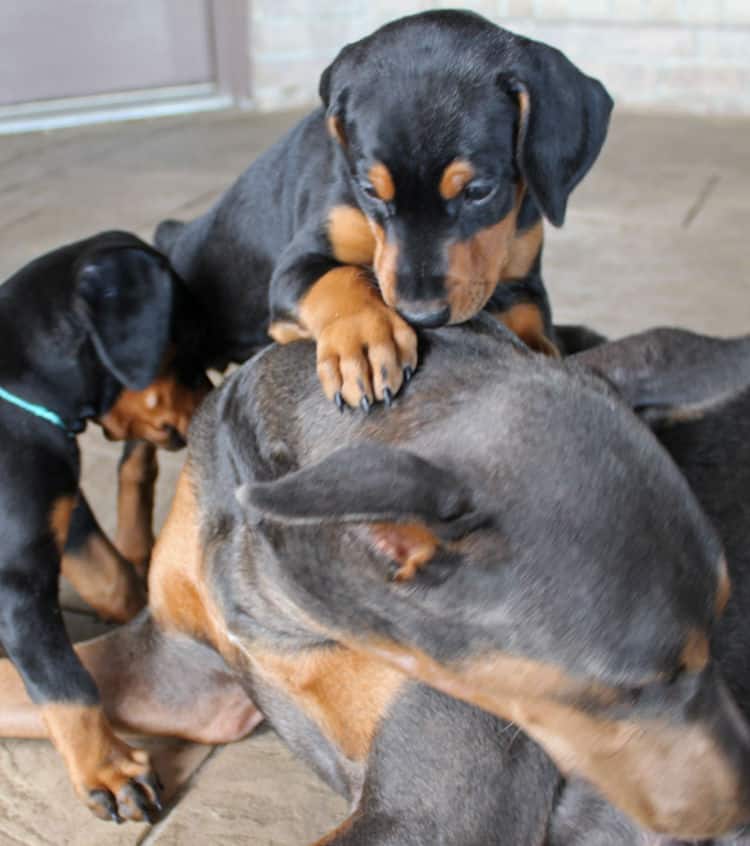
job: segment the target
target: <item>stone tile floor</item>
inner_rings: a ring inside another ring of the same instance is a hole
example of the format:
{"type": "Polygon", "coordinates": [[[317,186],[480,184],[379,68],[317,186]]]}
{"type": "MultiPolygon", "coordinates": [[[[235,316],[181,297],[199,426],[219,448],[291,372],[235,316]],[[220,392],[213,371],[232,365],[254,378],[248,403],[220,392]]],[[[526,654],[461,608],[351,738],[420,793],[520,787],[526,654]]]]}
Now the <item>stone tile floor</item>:
{"type": "MultiPolygon", "coordinates": [[[[573,196],[564,230],[549,231],[545,254],[545,275],[558,322],[583,322],[614,336],[659,324],[673,324],[722,335],[750,331],[750,120],[616,114],[608,143],[595,169],[573,196]]],[[[260,151],[292,124],[298,114],[258,116],[230,112],[0,138],[0,280],[43,251],[106,228],[130,229],[147,239],[164,216],[188,218],[202,212],[260,151]]],[[[154,826],[128,824],[118,827],[93,819],[74,797],[60,760],[47,742],[0,741],[0,846],[128,846],[132,844],[247,843],[256,846],[299,846],[320,836],[346,816],[345,804],[287,751],[270,730],[262,728],[244,742],[220,749],[160,740],[150,741],[171,797],[165,816],[154,826]]],[[[114,473],[119,450],[92,430],[83,435],[84,487],[106,530],[114,529],[114,473]]],[[[62,591],[71,632],[80,639],[104,628],[68,590],[62,591]]],[[[161,458],[157,519],[163,519],[182,457],[171,455],[161,458]]]]}

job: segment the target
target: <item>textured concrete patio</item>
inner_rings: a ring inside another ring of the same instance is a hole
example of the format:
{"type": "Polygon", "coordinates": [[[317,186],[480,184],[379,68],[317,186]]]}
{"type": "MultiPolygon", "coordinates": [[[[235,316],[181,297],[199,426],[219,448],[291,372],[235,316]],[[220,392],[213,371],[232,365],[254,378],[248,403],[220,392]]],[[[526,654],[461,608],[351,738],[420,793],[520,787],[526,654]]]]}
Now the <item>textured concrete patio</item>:
{"type": "MultiPolygon", "coordinates": [[[[747,258],[750,227],[750,121],[617,114],[606,149],[591,175],[573,196],[565,229],[549,233],[545,257],[545,275],[558,322],[583,322],[616,336],[658,324],[674,324],[723,335],[750,331],[750,264],[747,258]]],[[[48,248],[109,228],[129,229],[148,239],[157,221],[169,216],[188,218],[202,212],[250,161],[296,119],[293,114],[258,117],[232,113],[116,125],[27,136],[0,137],[0,279],[48,248]]],[[[346,807],[265,728],[240,744],[215,749],[169,741],[150,742],[172,798],[161,821],[154,826],[130,824],[118,827],[93,819],[74,797],[61,762],[48,743],[27,741],[0,741],[0,846],[23,844],[122,846],[129,844],[247,843],[256,846],[300,846],[322,835],[346,815],[346,807]]],[[[113,530],[117,450],[92,429],[83,436],[84,487],[105,529],[113,530]]],[[[64,592],[70,629],[78,638],[104,628],[68,590],[64,592]]],[[[157,519],[163,518],[182,457],[172,455],[162,458],[157,519]]]]}

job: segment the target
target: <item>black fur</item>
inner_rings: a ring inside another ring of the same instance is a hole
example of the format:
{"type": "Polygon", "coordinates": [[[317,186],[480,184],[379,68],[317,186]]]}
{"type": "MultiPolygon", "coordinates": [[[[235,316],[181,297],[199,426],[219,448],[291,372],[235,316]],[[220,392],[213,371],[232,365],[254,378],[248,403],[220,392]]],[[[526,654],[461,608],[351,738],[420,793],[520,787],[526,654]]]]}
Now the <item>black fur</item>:
{"type": "MultiPolygon", "coordinates": [[[[0,362],[0,386],[29,402],[40,404],[62,417],[68,431],[0,399],[0,622],[0,642],[17,666],[34,703],[64,702],[92,704],[99,699],[92,679],[75,656],[64,627],[58,601],[60,551],[51,526],[52,511],[59,499],[77,497],[80,466],[74,433],[109,410],[124,388],[145,388],[163,368],[169,342],[174,343],[185,295],[166,258],[136,237],[124,232],[107,232],[57,249],[28,264],[0,286],[0,333],[4,349],[0,362]]],[[[88,535],[100,529],[83,499],[72,519],[70,541],[74,550],[83,546],[88,535]]],[[[182,357],[177,349],[182,371],[191,371],[192,379],[205,378],[192,362],[191,351],[182,357]]]]}
{"type": "MultiPolygon", "coordinates": [[[[267,342],[268,321],[297,318],[299,301],[319,277],[338,265],[325,226],[331,207],[344,205],[361,210],[385,231],[386,239],[398,245],[398,298],[414,306],[446,297],[446,247],[500,221],[510,210],[519,178],[530,186],[519,215],[518,230],[527,230],[544,215],[556,225],[562,224],[568,195],[594,162],[604,140],[612,103],[601,84],[579,72],[560,52],[506,31],[470,12],[445,11],[424,13],[401,19],[344,48],[321,78],[320,91],[324,105],[302,121],[249,168],[207,214],[188,224],[165,220],[156,231],[156,240],[203,305],[207,327],[205,361],[222,368],[229,360],[243,361],[267,342]],[[444,203],[436,189],[443,169],[456,157],[470,158],[477,172],[475,182],[494,192],[488,200],[474,203],[459,197],[444,203]],[[386,163],[398,188],[395,202],[388,205],[368,195],[367,172],[375,159],[386,163]],[[326,130],[326,117],[339,119],[347,140],[342,148],[326,130]],[[519,92],[529,95],[528,121],[519,113],[519,92]]],[[[488,308],[504,310],[521,301],[537,304],[550,331],[549,306],[537,262],[525,279],[515,279],[512,295],[500,285],[488,308]]]]}
{"type": "MultiPolygon", "coordinates": [[[[750,337],[731,339],[711,338],[680,330],[664,329],[651,331],[593,349],[575,358],[606,377],[654,428],[658,438],[681,469],[710,519],[719,531],[727,559],[732,590],[726,610],[714,625],[711,651],[744,717],[750,720],[750,670],[747,657],[750,646],[750,416],[750,337]]],[[[549,846],[688,846],[687,842],[663,838],[642,830],[583,783],[575,780],[565,787],[550,826],[549,846]]],[[[700,842],[700,846],[749,846],[750,835],[739,834],[725,838],[700,842]]]]}

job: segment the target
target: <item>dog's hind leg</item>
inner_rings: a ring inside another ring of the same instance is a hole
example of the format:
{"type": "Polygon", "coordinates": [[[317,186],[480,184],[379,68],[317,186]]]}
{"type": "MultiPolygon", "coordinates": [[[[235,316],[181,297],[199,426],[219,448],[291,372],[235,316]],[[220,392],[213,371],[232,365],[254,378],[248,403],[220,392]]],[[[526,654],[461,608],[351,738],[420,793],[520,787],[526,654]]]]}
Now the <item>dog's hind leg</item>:
{"type": "MultiPolygon", "coordinates": [[[[147,610],[134,620],[98,638],[76,645],[76,652],[98,687],[104,711],[117,729],[140,734],[173,736],[208,744],[230,742],[246,735],[261,721],[262,717],[219,654],[210,647],[179,633],[166,633],[157,626],[147,610]]],[[[9,660],[0,660],[0,736],[34,738],[49,736],[39,707],[33,704],[27,695],[20,677],[9,660]]]]}

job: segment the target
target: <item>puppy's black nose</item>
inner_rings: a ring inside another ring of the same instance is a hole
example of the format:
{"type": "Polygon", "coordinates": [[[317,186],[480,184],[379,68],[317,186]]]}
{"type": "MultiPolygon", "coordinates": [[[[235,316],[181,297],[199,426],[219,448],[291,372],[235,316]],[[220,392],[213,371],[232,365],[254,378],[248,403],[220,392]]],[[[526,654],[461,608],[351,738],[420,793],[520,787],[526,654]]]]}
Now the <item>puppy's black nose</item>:
{"type": "Polygon", "coordinates": [[[180,450],[186,446],[186,440],[175,427],[169,424],[166,424],[161,427],[167,437],[164,446],[168,451],[176,451],[180,450]]]}
{"type": "Polygon", "coordinates": [[[415,311],[403,309],[399,309],[400,315],[410,324],[422,328],[436,328],[446,324],[450,317],[450,307],[447,305],[438,310],[426,311],[415,311]]]}

